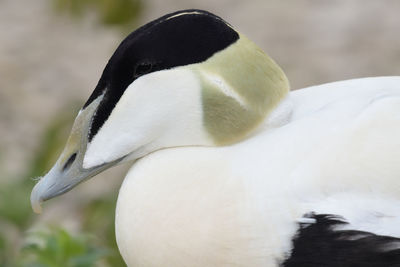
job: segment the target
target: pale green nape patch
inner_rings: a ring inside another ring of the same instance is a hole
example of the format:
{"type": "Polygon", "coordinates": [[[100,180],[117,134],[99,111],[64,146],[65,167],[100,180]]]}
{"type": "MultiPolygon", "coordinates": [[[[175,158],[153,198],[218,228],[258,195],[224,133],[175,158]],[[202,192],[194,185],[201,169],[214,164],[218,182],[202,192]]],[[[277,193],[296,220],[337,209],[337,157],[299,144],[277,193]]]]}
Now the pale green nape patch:
{"type": "Polygon", "coordinates": [[[194,70],[199,76],[202,86],[203,120],[204,126],[217,145],[227,145],[241,140],[247,136],[251,131],[255,129],[289,92],[289,84],[286,76],[279,66],[258,47],[252,42],[242,35],[240,35],[240,39],[236,42],[224,50],[217,53],[206,61],[200,64],[193,65],[194,70]],[[212,82],[213,78],[209,78],[210,74],[219,80],[216,82],[212,82]],[[230,94],[226,92],[226,88],[234,91],[230,94]]]}

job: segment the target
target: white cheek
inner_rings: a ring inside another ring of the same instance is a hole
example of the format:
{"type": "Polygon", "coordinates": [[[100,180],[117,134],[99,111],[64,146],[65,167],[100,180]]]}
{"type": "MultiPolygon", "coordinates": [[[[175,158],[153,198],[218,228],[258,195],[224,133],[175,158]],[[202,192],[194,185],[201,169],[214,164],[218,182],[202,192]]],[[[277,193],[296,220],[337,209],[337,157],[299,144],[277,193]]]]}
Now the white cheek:
{"type": "Polygon", "coordinates": [[[88,146],[83,163],[83,168],[89,168],[118,159],[129,154],[134,158],[140,157],[157,149],[174,146],[189,145],[203,145],[209,142],[208,137],[203,129],[202,122],[201,91],[198,79],[190,70],[183,68],[156,72],[138,79],[127,88],[107,120],[88,146]]]}

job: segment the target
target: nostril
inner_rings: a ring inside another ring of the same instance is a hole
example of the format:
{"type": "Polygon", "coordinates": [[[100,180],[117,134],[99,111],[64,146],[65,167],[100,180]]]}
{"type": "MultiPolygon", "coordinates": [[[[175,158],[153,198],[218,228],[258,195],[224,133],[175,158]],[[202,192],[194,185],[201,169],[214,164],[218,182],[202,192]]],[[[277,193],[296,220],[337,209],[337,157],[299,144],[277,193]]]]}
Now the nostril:
{"type": "Polygon", "coordinates": [[[77,153],[75,153],[71,155],[65,164],[63,168],[63,172],[64,171],[70,167],[74,161],[77,155],[77,153]]]}

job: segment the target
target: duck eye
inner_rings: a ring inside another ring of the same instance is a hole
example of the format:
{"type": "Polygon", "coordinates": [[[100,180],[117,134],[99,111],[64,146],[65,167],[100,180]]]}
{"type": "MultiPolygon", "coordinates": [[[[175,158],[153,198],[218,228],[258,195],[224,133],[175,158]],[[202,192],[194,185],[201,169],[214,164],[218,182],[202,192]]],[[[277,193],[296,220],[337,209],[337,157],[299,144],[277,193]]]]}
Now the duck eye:
{"type": "Polygon", "coordinates": [[[153,67],[152,63],[148,62],[142,62],[137,65],[135,70],[134,77],[136,78],[145,74],[149,73],[152,69],[153,67]]]}
{"type": "Polygon", "coordinates": [[[75,153],[71,155],[65,164],[63,168],[63,172],[64,171],[70,167],[74,161],[77,155],[77,153],[75,153]]]}

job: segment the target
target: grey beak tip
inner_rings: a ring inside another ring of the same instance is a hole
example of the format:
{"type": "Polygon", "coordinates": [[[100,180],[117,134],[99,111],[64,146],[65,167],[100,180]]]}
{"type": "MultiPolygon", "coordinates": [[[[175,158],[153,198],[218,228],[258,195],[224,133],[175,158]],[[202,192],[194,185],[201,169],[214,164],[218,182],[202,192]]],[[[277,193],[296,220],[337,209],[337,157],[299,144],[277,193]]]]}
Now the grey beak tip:
{"type": "Polygon", "coordinates": [[[34,187],[32,191],[30,199],[32,208],[35,213],[39,214],[42,212],[42,208],[41,204],[43,203],[43,199],[41,195],[41,189],[40,191],[41,186],[41,182],[39,181],[34,187]]]}

